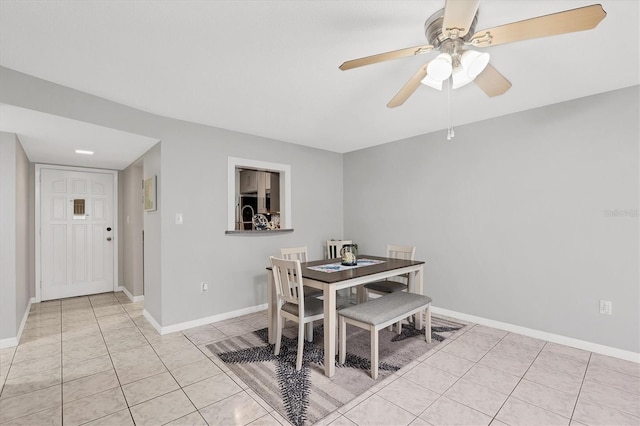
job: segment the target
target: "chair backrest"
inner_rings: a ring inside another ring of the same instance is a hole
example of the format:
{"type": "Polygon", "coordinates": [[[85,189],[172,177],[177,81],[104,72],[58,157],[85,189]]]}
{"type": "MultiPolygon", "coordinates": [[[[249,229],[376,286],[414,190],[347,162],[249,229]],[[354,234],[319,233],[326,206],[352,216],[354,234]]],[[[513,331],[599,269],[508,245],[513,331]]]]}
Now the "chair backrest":
{"type": "Polygon", "coordinates": [[[340,257],[340,251],[344,245],[349,244],[353,244],[352,240],[327,240],[327,259],[331,259],[340,257]]]}
{"type": "Polygon", "coordinates": [[[415,252],[416,249],[415,246],[402,246],[389,244],[387,247],[387,257],[391,258],[409,260],[414,260],[415,252]]]}
{"type": "Polygon", "coordinates": [[[281,303],[291,303],[299,305],[304,310],[304,298],[301,265],[299,260],[293,260],[281,259],[271,256],[270,258],[277,297],[281,303]]]}
{"type": "Polygon", "coordinates": [[[281,257],[286,260],[298,260],[302,263],[307,262],[307,246],[302,246],[304,247],[282,248],[280,249],[281,257]]]}
{"type": "MultiPolygon", "coordinates": [[[[391,258],[407,260],[414,260],[415,252],[416,249],[415,246],[402,246],[398,245],[388,244],[387,249],[387,257],[391,258]]],[[[404,284],[408,284],[409,276],[408,274],[397,276],[391,277],[387,280],[393,281],[400,282],[404,284]]]]}

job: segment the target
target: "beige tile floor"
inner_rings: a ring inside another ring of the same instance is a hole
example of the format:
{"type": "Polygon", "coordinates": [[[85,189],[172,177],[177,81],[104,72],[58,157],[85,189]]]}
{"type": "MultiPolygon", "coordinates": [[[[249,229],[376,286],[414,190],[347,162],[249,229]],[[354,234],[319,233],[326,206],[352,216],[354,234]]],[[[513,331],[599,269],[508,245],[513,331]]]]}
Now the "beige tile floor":
{"type": "MultiPolygon", "coordinates": [[[[289,423],[204,348],[205,344],[266,326],[266,312],[261,312],[168,335],[160,336],[143,317],[141,303],[131,303],[123,293],[107,293],[93,296],[51,301],[33,305],[19,347],[0,350],[0,383],[4,384],[0,398],[0,424],[39,425],[132,425],[227,425],[233,424],[276,425],[289,423]]],[[[475,325],[449,339],[432,351],[376,385],[361,396],[320,421],[321,425],[439,425],[450,424],[479,425],[640,425],[640,365],[483,326],[475,325]]]]}

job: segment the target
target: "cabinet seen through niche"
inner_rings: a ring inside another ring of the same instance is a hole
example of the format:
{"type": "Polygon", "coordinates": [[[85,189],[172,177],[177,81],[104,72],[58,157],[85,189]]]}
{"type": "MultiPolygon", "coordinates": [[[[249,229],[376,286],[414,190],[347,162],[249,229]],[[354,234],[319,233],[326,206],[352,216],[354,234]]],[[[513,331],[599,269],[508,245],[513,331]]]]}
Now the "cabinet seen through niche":
{"type": "Polygon", "coordinates": [[[280,229],[280,173],[274,171],[250,169],[237,167],[236,170],[238,186],[236,197],[237,201],[236,206],[236,230],[256,230],[256,220],[253,220],[257,214],[258,224],[262,219],[263,225],[270,229],[280,229]],[[266,225],[263,224],[266,219],[266,225]]]}

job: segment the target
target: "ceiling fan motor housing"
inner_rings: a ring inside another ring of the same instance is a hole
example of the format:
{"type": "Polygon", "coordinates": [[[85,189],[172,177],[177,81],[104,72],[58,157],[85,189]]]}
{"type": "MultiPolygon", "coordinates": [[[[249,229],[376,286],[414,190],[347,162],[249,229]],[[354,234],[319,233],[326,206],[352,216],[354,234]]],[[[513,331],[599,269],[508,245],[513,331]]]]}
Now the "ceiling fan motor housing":
{"type": "Polygon", "coordinates": [[[445,9],[443,8],[431,15],[425,23],[425,35],[429,43],[441,52],[451,54],[453,68],[457,68],[460,64],[460,58],[463,51],[464,44],[470,40],[475,31],[478,15],[477,11],[466,34],[462,37],[458,37],[454,32],[443,32],[443,26],[445,9]]]}
{"type": "Polygon", "coordinates": [[[439,49],[442,44],[447,40],[457,40],[463,44],[469,41],[475,32],[478,16],[478,11],[475,15],[466,34],[462,37],[457,37],[456,34],[443,32],[444,13],[445,9],[443,8],[431,15],[425,23],[425,35],[429,43],[436,48],[439,49]]]}

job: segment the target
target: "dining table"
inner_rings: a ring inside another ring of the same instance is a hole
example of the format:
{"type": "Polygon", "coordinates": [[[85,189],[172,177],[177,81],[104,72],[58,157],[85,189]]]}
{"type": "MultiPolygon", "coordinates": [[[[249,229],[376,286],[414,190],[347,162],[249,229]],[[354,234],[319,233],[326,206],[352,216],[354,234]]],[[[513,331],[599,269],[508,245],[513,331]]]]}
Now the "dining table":
{"type": "MultiPolygon", "coordinates": [[[[358,255],[358,265],[346,268],[342,267],[340,258],[318,260],[301,263],[302,275],[304,286],[322,290],[324,317],[324,374],[329,377],[333,377],[335,373],[336,339],[337,333],[337,319],[336,310],[338,290],[358,287],[358,302],[364,302],[362,295],[362,285],[368,283],[406,274],[408,278],[408,291],[419,294],[423,294],[424,261],[399,259],[367,255],[358,255]]],[[[268,316],[269,320],[268,333],[269,344],[275,343],[275,333],[277,321],[277,297],[271,267],[268,267],[267,281],[268,305],[268,316]]],[[[421,315],[416,315],[415,325],[418,330],[423,328],[421,315]]]]}

